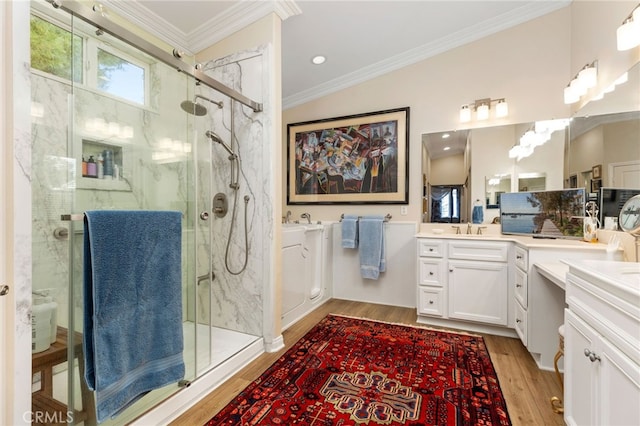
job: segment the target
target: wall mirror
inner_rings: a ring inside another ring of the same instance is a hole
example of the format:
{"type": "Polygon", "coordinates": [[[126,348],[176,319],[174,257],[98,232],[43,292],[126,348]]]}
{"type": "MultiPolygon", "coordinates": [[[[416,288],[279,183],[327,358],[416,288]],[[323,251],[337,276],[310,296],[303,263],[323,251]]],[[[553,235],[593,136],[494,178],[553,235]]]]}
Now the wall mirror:
{"type": "Polygon", "coordinates": [[[500,194],[511,192],[511,174],[504,173],[506,174],[496,174],[492,176],[487,176],[485,179],[485,205],[487,209],[496,209],[500,207],[500,194]]]}
{"type": "MultiPolygon", "coordinates": [[[[602,99],[590,101],[571,118],[568,132],[556,131],[551,142],[537,148],[532,155],[519,161],[509,159],[507,153],[525,132],[532,128],[533,122],[477,129],[422,134],[423,148],[423,159],[422,170],[425,177],[425,196],[428,197],[431,181],[443,175],[442,170],[446,170],[446,183],[438,180],[437,184],[463,184],[463,193],[461,205],[461,222],[470,221],[471,199],[484,197],[487,209],[497,209],[499,205],[490,193],[496,191],[489,186],[487,181],[497,175],[508,173],[511,179],[509,192],[515,192],[525,185],[529,191],[539,188],[551,190],[566,188],[584,188],[591,198],[599,193],[598,188],[620,187],[625,188],[640,188],[640,103],[640,63],[628,70],[626,83],[616,83],[614,92],[606,93],[602,99]],[[521,182],[520,176],[531,173],[539,173],[538,179],[544,179],[544,188],[541,180],[521,182]],[[492,140],[492,150],[480,150],[482,144],[492,140]],[[450,134],[448,141],[441,137],[446,133],[450,134]],[[450,146],[449,151],[444,151],[445,146],[450,146]]],[[[428,222],[430,213],[425,211],[423,216],[428,222]]],[[[428,210],[428,203],[423,204],[428,210]]],[[[492,215],[485,215],[485,220],[492,215]]]]}

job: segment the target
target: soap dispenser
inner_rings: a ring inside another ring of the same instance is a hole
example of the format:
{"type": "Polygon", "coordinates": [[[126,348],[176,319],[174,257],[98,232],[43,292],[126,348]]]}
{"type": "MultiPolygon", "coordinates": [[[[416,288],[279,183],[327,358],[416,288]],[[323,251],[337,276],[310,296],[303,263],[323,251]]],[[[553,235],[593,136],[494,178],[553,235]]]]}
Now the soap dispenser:
{"type": "Polygon", "coordinates": [[[87,167],[87,176],[92,178],[96,178],[97,176],[97,166],[94,159],[92,155],[90,155],[88,160],[87,167]]]}

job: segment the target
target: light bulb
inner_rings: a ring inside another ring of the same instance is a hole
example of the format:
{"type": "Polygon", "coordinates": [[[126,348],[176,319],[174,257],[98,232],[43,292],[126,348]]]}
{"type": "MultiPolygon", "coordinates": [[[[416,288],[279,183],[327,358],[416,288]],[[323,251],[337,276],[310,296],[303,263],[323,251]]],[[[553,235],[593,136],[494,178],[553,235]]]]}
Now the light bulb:
{"type": "Polygon", "coordinates": [[[506,101],[504,100],[500,100],[496,105],[496,117],[500,118],[502,117],[506,117],[508,114],[508,105],[506,101]]]}
{"type": "Polygon", "coordinates": [[[486,104],[481,104],[481,105],[477,107],[476,116],[477,120],[485,120],[489,118],[489,106],[486,104]]]}
{"type": "Polygon", "coordinates": [[[471,119],[471,111],[468,105],[463,105],[460,110],[460,122],[469,122],[471,119]]]}
{"type": "Polygon", "coordinates": [[[581,85],[588,89],[595,87],[597,83],[597,68],[594,66],[587,66],[581,70],[578,75],[578,79],[580,80],[581,85]]]}
{"type": "Polygon", "coordinates": [[[632,17],[628,18],[616,31],[617,39],[617,49],[620,51],[628,50],[640,45],[640,14],[637,8],[634,12],[632,17]]]}
{"type": "Polygon", "coordinates": [[[579,101],[580,96],[576,94],[570,86],[566,86],[564,90],[564,103],[567,104],[571,104],[576,102],[579,101]]]}

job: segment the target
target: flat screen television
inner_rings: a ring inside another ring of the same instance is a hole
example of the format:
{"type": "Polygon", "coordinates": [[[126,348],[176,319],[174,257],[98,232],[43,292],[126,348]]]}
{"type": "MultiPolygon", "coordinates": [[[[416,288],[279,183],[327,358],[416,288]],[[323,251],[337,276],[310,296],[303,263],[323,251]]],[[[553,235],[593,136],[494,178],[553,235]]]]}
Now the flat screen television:
{"type": "Polygon", "coordinates": [[[613,225],[617,231],[617,221],[621,210],[625,202],[633,196],[639,194],[640,194],[640,189],[601,187],[599,194],[599,219],[601,228],[605,228],[605,225],[613,225]]]}
{"type": "Polygon", "coordinates": [[[585,188],[559,190],[528,192],[506,193],[501,195],[500,206],[501,228],[503,234],[514,234],[560,238],[583,238],[583,219],[585,215],[585,188]]]}

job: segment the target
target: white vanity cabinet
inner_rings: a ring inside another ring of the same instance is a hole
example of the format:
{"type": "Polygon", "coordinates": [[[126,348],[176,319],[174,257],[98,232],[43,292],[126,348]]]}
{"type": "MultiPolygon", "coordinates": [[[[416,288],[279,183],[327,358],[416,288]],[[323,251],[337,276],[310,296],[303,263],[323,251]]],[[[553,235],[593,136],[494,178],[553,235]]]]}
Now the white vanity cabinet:
{"type": "Polygon", "coordinates": [[[509,243],[483,240],[417,238],[418,266],[418,322],[437,324],[444,324],[437,319],[452,321],[459,320],[473,328],[472,323],[484,325],[504,327],[508,326],[508,317],[510,302],[508,284],[508,271],[509,243]]]}
{"type": "Polygon", "coordinates": [[[418,242],[418,305],[417,307],[418,315],[427,315],[439,317],[445,317],[446,313],[445,309],[446,261],[444,258],[446,247],[446,242],[442,240],[424,239],[419,239],[418,242]]]}
{"type": "MultiPolygon", "coordinates": [[[[558,329],[564,322],[565,296],[564,284],[568,268],[561,260],[602,258],[604,253],[592,249],[589,243],[577,241],[555,241],[541,242],[526,245],[515,243],[513,263],[516,269],[510,278],[514,302],[513,307],[514,327],[522,342],[531,354],[540,369],[554,371],[554,359],[559,343],[558,329]],[[540,269],[538,265],[554,265],[558,271],[556,279],[550,280],[546,271],[540,269]]],[[[562,369],[562,359],[560,365],[562,369]]]]}
{"type": "Polygon", "coordinates": [[[567,308],[565,314],[565,371],[564,418],[567,425],[640,425],[640,285],[640,265],[620,262],[594,261],[571,262],[567,283],[567,308]],[[625,269],[632,270],[626,276],[625,269]]]}
{"type": "Polygon", "coordinates": [[[487,324],[506,326],[508,321],[508,268],[507,261],[509,249],[508,243],[489,241],[469,241],[457,240],[448,242],[448,310],[450,318],[472,321],[487,324]]]}

